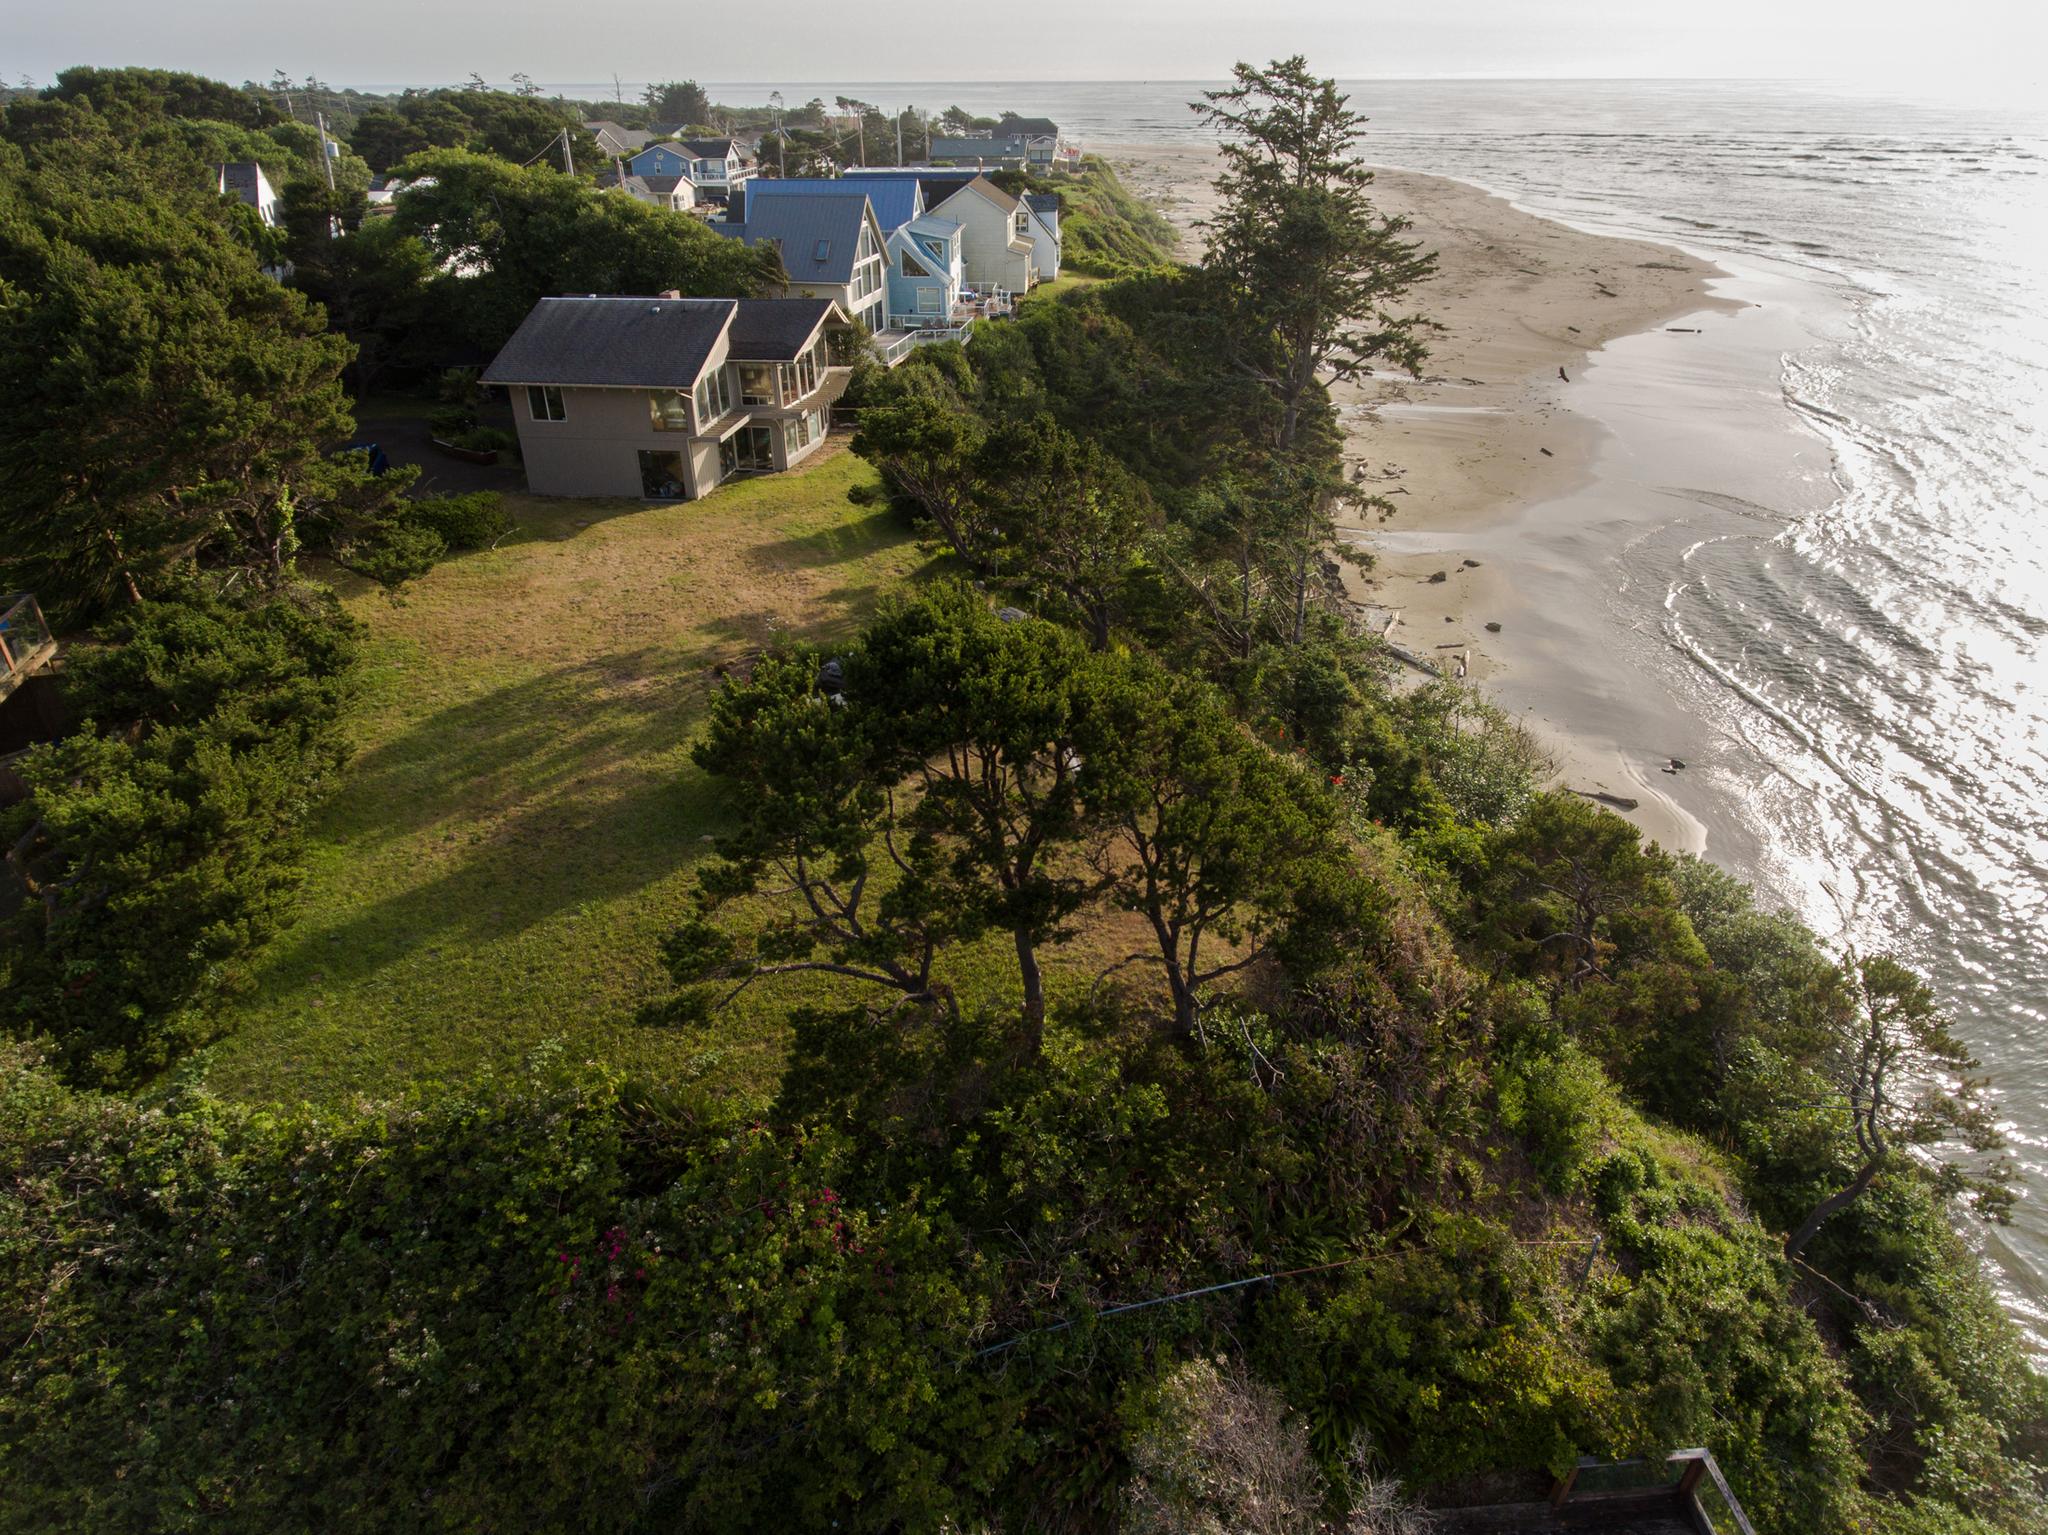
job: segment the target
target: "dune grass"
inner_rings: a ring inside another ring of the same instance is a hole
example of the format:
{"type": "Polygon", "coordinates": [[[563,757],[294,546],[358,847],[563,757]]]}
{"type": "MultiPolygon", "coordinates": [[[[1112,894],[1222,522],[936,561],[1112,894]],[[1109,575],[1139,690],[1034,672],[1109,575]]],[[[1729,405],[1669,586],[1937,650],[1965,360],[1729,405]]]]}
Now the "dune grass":
{"type": "Polygon", "coordinates": [[[739,1015],[709,1036],[644,1027],[633,1016],[662,987],[656,944],[677,918],[719,816],[716,792],[687,755],[716,671],[782,636],[850,633],[884,593],[905,585],[924,563],[910,536],[887,512],[850,505],[846,493],[873,473],[850,453],[838,452],[796,473],[741,483],[701,502],[672,506],[514,498],[521,531],[496,549],[449,561],[394,596],[343,578],[345,602],[369,627],[367,682],[353,764],[315,825],[300,919],[250,965],[227,1012],[234,1033],[211,1053],[205,1078],[216,1091],[250,1098],[324,1098],[515,1059],[548,1036],[627,1067],[731,1074],[736,1087],[767,1080],[780,1042],[739,1015]]]}

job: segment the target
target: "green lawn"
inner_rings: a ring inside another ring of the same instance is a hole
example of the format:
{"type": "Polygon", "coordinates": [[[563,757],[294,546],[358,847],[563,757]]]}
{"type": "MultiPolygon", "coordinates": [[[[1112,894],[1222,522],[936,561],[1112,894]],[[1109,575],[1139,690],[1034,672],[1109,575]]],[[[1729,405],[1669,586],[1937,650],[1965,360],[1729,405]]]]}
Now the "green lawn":
{"type": "Polygon", "coordinates": [[[1105,280],[1092,275],[1070,271],[1058,279],[1043,283],[1033,289],[1022,302],[1030,302],[1055,299],[1064,294],[1080,288],[1098,283],[1105,280]]]}
{"type": "Polygon", "coordinates": [[[910,537],[888,513],[849,505],[846,492],[874,475],[843,451],[798,473],[749,481],[687,505],[518,500],[519,533],[497,549],[450,561],[395,595],[348,583],[343,595],[370,630],[368,675],[352,766],[315,826],[301,919],[252,963],[228,1019],[236,1031],[211,1054],[206,1081],[223,1094],[269,1098],[387,1091],[408,1078],[512,1061],[549,1035],[627,1066],[716,1074],[738,1086],[765,1086],[779,1055],[779,1033],[736,1020],[707,1036],[641,1027],[634,1012],[661,987],[656,945],[686,901],[689,873],[716,825],[715,795],[686,754],[715,672],[783,634],[843,634],[923,563],[910,537]]]}

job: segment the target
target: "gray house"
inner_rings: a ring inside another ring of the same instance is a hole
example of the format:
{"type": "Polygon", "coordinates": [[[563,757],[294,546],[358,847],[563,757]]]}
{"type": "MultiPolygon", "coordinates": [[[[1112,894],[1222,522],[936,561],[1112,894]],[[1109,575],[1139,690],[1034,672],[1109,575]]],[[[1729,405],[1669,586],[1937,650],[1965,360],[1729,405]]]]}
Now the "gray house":
{"type": "Polygon", "coordinates": [[[685,299],[670,293],[656,297],[574,296],[541,299],[482,376],[484,382],[509,388],[530,490],[541,495],[695,500],[733,476],[786,470],[813,454],[828,430],[831,404],[844,389],[849,370],[833,363],[827,335],[851,322],[833,299],[685,299]]]}

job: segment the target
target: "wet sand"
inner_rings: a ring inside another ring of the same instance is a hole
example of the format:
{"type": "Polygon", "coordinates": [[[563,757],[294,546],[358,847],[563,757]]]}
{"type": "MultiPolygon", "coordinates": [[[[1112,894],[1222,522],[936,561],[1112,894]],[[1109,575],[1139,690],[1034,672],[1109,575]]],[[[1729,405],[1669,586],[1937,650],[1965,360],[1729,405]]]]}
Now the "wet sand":
{"type": "MultiPolygon", "coordinates": [[[[1679,326],[1674,338],[1745,307],[1709,291],[1720,269],[1666,246],[1590,234],[1527,213],[1465,182],[1382,169],[1373,193],[1381,208],[1413,220],[1412,235],[1439,254],[1439,274],[1410,300],[1439,324],[1424,378],[1379,376],[1336,390],[1353,482],[1392,503],[1393,514],[1347,519],[1346,531],[1376,556],[1372,570],[1352,578],[1353,595],[1375,611],[1377,623],[1397,614],[1393,642],[1450,670],[1469,655],[1469,677],[1518,711],[1552,751],[1564,787],[1638,802],[1627,814],[1649,836],[1670,849],[1703,851],[1707,828],[1666,791],[1664,765],[1684,755],[1693,724],[1674,709],[1646,719],[1629,677],[1603,665],[1601,524],[1625,527],[1635,514],[1628,505],[1601,506],[1595,469],[1609,434],[1593,414],[1573,408],[1575,390],[1611,343],[1679,326]],[[1544,570],[1531,566],[1532,532],[1542,535],[1544,570]],[[1559,659],[1586,653],[1584,668],[1559,659]],[[1545,523],[1545,508],[1571,507],[1545,523]]],[[[1213,205],[1214,152],[1180,145],[1105,149],[1121,176],[1184,230],[1183,257],[1200,254],[1199,221],[1213,205]]]]}

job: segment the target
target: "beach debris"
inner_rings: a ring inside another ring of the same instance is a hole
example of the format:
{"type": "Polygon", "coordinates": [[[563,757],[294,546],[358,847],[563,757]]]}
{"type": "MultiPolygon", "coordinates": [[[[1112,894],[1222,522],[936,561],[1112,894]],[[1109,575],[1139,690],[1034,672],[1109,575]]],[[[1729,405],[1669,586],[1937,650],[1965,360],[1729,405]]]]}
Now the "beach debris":
{"type": "Polygon", "coordinates": [[[1429,675],[1439,677],[1443,675],[1441,669],[1432,662],[1416,655],[1401,647],[1389,644],[1386,649],[1399,660],[1429,675]]]}
{"type": "Polygon", "coordinates": [[[1544,456],[1554,457],[1555,456],[1551,450],[1547,448],[1539,448],[1539,452],[1544,456]]]}
{"type": "Polygon", "coordinates": [[[1618,297],[1618,294],[1604,284],[1596,283],[1595,288],[1604,295],[1610,297],[1618,297]]]}
{"type": "Polygon", "coordinates": [[[1489,621],[1484,626],[1487,632],[1492,633],[1498,633],[1502,631],[1502,624],[1497,621],[1489,621]]]}
{"type": "Polygon", "coordinates": [[[1434,647],[1439,650],[1450,650],[1459,648],[1466,642],[1460,641],[1441,642],[1434,647]]]}
{"type": "Polygon", "coordinates": [[[1453,615],[1445,615],[1443,621],[1448,624],[1456,621],[1453,615]]]}
{"type": "Polygon", "coordinates": [[[1427,579],[1429,584],[1438,584],[1446,582],[1448,578],[1448,571],[1438,570],[1430,575],[1427,579]]]}
{"type": "Polygon", "coordinates": [[[1567,325],[1566,328],[1568,332],[1575,334],[1581,333],[1579,328],[1575,326],[1571,326],[1567,325]]]}
{"type": "Polygon", "coordinates": [[[1469,649],[1460,653],[1454,676],[1461,680],[1467,676],[1469,668],[1469,649]]]}
{"type": "Polygon", "coordinates": [[[1563,381],[1569,383],[1570,379],[1564,367],[1560,366],[1558,370],[1559,378],[1563,381]]]}
{"type": "Polygon", "coordinates": [[[1387,640],[1398,623],[1400,618],[1400,614],[1398,610],[1390,613],[1380,635],[1383,641],[1387,640]]]}
{"type": "Polygon", "coordinates": [[[1593,801],[1613,808],[1632,811],[1640,807],[1637,799],[1616,795],[1603,791],[1591,791],[1573,788],[1572,792],[1593,801]]]}
{"type": "Polygon", "coordinates": [[[1475,559],[1467,558],[1462,561],[1463,568],[1470,569],[1479,568],[1481,562],[1475,559]]]}
{"type": "Polygon", "coordinates": [[[1686,763],[1682,760],[1674,757],[1669,760],[1668,766],[1670,771],[1681,771],[1685,769],[1686,763]]]}
{"type": "Polygon", "coordinates": [[[1675,327],[1666,326],[1667,332],[1689,334],[1698,334],[1702,333],[1701,328],[1675,327]]]}

